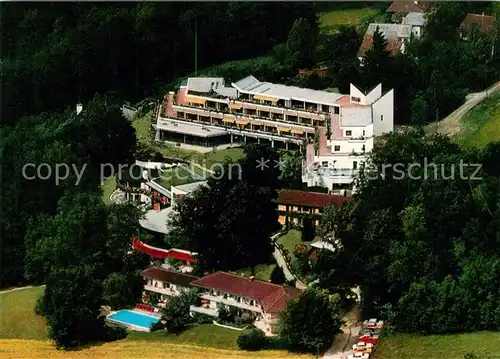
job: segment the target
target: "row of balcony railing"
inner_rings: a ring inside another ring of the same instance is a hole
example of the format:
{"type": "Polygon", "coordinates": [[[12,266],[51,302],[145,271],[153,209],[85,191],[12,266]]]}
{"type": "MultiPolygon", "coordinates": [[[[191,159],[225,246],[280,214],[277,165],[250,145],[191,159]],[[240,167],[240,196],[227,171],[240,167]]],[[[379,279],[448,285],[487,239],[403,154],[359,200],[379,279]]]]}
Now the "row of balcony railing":
{"type": "Polygon", "coordinates": [[[186,118],[176,117],[175,120],[177,120],[209,126],[221,127],[225,129],[232,129],[241,131],[245,131],[259,134],[282,137],[287,137],[293,140],[302,140],[306,138],[306,132],[303,134],[293,134],[290,132],[282,132],[278,133],[278,131],[274,132],[268,131],[257,130],[249,128],[242,128],[235,124],[230,125],[226,122],[214,124],[215,123],[209,123],[205,121],[197,120],[186,118]]]}

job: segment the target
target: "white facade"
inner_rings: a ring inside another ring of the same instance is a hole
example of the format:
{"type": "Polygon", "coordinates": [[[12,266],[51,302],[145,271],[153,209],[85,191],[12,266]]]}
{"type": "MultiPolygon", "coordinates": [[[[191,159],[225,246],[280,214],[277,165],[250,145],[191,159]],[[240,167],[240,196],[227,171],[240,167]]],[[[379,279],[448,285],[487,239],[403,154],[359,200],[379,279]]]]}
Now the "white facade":
{"type": "Polygon", "coordinates": [[[144,286],[144,290],[153,292],[170,296],[178,296],[183,292],[187,292],[189,289],[175,284],[170,283],[166,281],[162,281],[154,279],[150,279],[148,278],[146,283],[144,286]]]}
{"type": "Polygon", "coordinates": [[[366,155],[373,150],[375,137],[392,132],[394,128],[394,94],[392,89],[383,95],[381,85],[377,86],[366,95],[351,83],[349,100],[342,103],[339,115],[332,115],[331,126],[331,137],[327,139],[325,130],[320,129],[319,136],[318,151],[314,151],[314,145],[309,145],[303,172],[303,180],[310,186],[322,186],[334,190],[337,185],[341,188],[351,187],[355,176],[366,159],[366,155]]]}

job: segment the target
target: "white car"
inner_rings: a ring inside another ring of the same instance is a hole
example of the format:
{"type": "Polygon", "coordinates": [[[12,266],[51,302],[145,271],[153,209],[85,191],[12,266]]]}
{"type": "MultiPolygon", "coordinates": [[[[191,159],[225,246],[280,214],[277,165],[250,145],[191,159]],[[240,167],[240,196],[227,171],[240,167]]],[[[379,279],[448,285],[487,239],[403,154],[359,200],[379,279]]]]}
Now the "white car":
{"type": "Polygon", "coordinates": [[[370,343],[366,343],[366,342],[361,341],[352,346],[353,351],[358,352],[362,352],[367,351],[365,352],[369,353],[374,349],[374,345],[370,343]]]}
{"type": "Polygon", "coordinates": [[[370,358],[370,354],[366,353],[356,352],[352,354],[351,354],[346,358],[348,359],[368,359],[370,358]]]}
{"type": "Polygon", "coordinates": [[[382,328],[384,324],[384,321],[380,320],[379,322],[376,318],[371,318],[373,319],[365,320],[363,323],[363,327],[366,328],[382,328]]]}

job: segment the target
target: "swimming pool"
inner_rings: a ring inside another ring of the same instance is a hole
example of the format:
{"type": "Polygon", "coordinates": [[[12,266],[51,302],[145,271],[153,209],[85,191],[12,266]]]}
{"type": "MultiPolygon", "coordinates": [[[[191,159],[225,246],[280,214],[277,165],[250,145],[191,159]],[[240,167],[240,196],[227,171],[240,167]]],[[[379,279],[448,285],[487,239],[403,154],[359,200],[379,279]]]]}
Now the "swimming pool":
{"type": "Polygon", "coordinates": [[[131,329],[135,330],[144,331],[149,331],[152,326],[158,322],[160,318],[137,312],[128,310],[121,310],[108,316],[107,319],[109,321],[125,325],[131,329]]]}

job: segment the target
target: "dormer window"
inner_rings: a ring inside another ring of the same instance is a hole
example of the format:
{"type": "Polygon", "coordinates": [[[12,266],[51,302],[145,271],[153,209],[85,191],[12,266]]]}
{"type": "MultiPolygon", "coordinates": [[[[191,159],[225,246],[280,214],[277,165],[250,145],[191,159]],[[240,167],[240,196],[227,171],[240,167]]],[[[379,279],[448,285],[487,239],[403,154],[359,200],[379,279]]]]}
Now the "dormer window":
{"type": "Polygon", "coordinates": [[[351,102],[357,102],[357,103],[361,102],[361,99],[358,97],[351,96],[351,102]]]}

